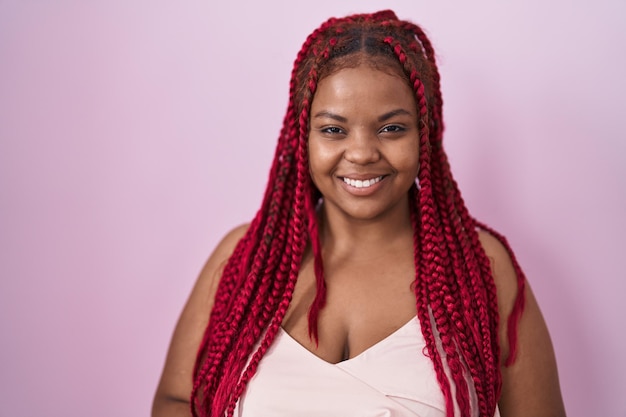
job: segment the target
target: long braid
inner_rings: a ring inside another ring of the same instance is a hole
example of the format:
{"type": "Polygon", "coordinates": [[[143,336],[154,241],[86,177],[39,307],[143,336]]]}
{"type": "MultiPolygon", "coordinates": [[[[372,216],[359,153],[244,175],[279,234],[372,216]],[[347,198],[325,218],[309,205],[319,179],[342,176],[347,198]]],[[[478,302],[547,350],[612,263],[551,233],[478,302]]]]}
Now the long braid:
{"type": "MultiPolygon", "coordinates": [[[[436,201],[429,194],[437,193],[430,188],[436,188],[437,184],[433,182],[424,181],[424,185],[420,191],[426,198],[422,213],[424,217],[423,230],[427,232],[424,237],[425,242],[430,248],[430,252],[434,255],[432,261],[426,267],[424,274],[429,285],[429,293],[441,295],[428,302],[432,309],[434,318],[446,357],[447,362],[457,389],[457,401],[461,410],[469,410],[469,401],[467,393],[466,382],[463,378],[460,361],[455,342],[455,329],[449,314],[454,307],[454,298],[450,296],[453,283],[446,282],[446,278],[451,276],[450,256],[444,241],[436,238],[437,234],[433,232],[428,233],[428,228],[432,227],[434,231],[446,226],[442,217],[437,215],[440,211],[436,201]]],[[[390,37],[384,39],[393,49],[405,71],[409,73],[409,78],[416,95],[417,104],[423,124],[428,124],[428,115],[423,85],[419,79],[416,70],[408,64],[407,56],[400,43],[390,37]]],[[[434,350],[435,339],[429,340],[430,349],[434,350]]],[[[426,172],[430,172],[427,160],[423,165],[426,172]]],[[[425,127],[423,136],[428,137],[429,132],[425,127]]],[[[448,407],[448,412],[451,416],[454,409],[448,407]]],[[[440,379],[443,379],[443,373],[439,370],[440,379]]],[[[451,399],[447,399],[448,404],[451,399]]]]}
{"type": "MultiPolygon", "coordinates": [[[[422,30],[413,24],[404,23],[404,27],[413,31],[423,47],[429,60],[433,65],[434,102],[433,118],[440,119],[432,125],[437,131],[433,132],[434,145],[433,158],[433,181],[438,194],[446,199],[445,206],[448,213],[442,213],[445,234],[455,266],[456,282],[459,286],[460,301],[470,308],[463,308],[462,312],[467,322],[467,326],[457,326],[461,331],[457,333],[457,342],[463,345],[463,350],[467,352],[464,358],[471,373],[477,396],[480,415],[493,415],[493,406],[499,397],[501,381],[499,370],[499,352],[497,336],[498,321],[495,288],[489,269],[489,263],[485,256],[475,231],[477,224],[469,215],[460,195],[457,185],[452,176],[445,154],[440,146],[443,124],[441,118],[441,96],[439,86],[439,77],[434,60],[434,50],[422,30]],[[476,320],[471,313],[472,309],[479,314],[476,320]],[[465,262],[459,264],[459,252],[465,262]],[[467,343],[470,338],[475,339],[473,344],[467,343]],[[481,351],[476,351],[477,346],[482,346],[481,351]],[[454,228],[451,234],[450,226],[454,228]]],[[[510,318],[509,342],[514,352],[517,320],[523,306],[523,275],[517,265],[519,293],[516,301],[517,313],[510,318]]],[[[460,313],[452,310],[453,321],[459,324],[460,313]]],[[[506,243],[499,234],[493,233],[506,245],[506,243]]]]}
{"type": "MultiPolygon", "coordinates": [[[[220,285],[223,286],[223,291],[218,291],[213,311],[215,315],[228,311],[232,312],[230,316],[221,316],[221,321],[213,320],[221,325],[217,328],[208,327],[206,339],[210,333],[211,338],[222,337],[222,344],[213,345],[216,349],[207,351],[207,358],[211,358],[214,366],[210,370],[205,366],[199,375],[212,374],[219,376],[220,369],[224,369],[226,364],[220,365],[221,359],[226,351],[231,348],[233,342],[232,335],[239,327],[239,323],[243,315],[242,308],[246,303],[245,299],[251,297],[254,286],[258,284],[258,280],[249,278],[258,277],[260,268],[258,264],[250,270],[247,281],[241,277],[242,269],[240,264],[230,262],[224,272],[220,285]],[[238,291],[244,282],[248,285],[244,291],[238,291]],[[225,307],[232,303],[237,307],[229,309],[225,307]]],[[[233,259],[249,256],[251,245],[247,245],[247,241],[261,230],[265,232],[265,241],[270,242],[276,215],[277,205],[269,200],[269,221],[266,221],[263,229],[254,226],[262,223],[258,221],[253,222],[246,237],[242,241],[233,255],[233,259]]],[[[289,165],[280,167],[276,166],[278,172],[277,176],[282,179],[288,177],[289,165]]],[[[268,250],[268,245],[261,244],[256,259],[264,255],[264,252],[268,250]]],[[[215,387],[210,384],[210,378],[207,382],[207,388],[211,390],[215,387]]],[[[276,186],[275,190],[280,198],[281,188],[276,186]]],[[[204,392],[205,399],[210,396],[210,392],[204,392]]],[[[205,365],[209,364],[210,360],[206,360],[205,365]]],[[[281,185],[281,180],[276,183],[281,185]]]]}
{"type": "MultiPolygon", "coordinates": [[[[459,247],[463,252],[464,258],[469,259],[473,258],[475,250],[479,245],[476,234],[470,233],[474,244],[472,249],[468,243],[464,231],[473,229],[472,224],[466,217],[462,221],[456,213],[457,207],[464,213],[468,213],[460,196],[457,185],[450,174],[443,189],[446,197],[446,205],[449,211],[449,215],[455,228],[455,234],[446,233],[449,244],[458,248],[451,251],[457,268],[457,276],[460,283],[465,283],[465,274],[461,272],[462,267],[468,264],[457,265],[459,258],[457,255],[459,247]],[[463,229],[463,222],[471,227],[463,229]]],[[[433,135],[436,144],[439,145],[443,134],[443,122],[441,112],[443,102],[440,89],[440,76],[436,66],[434,49],[424,31],[418,26],[409,22],[400,22],[402,27],[414,33],[424,50],[426,56],[432,65],[432,73],[434,97],[433,116],[435,120],[433,135]]],[[[440,164],[439,169],[435,169],[435,172],[450,173],[450,169],[447,163],[447,159],[440,146],[436,146],[434,162],[440,164]]],[[[471,324],[472,318],[471,314],[466,314],[471,330],[476,331],[476,326],[471,324]]],[[[468,300],[467,289],[462,287],[460,290],[464,295],[463,299],[468,300]]],[[[466,272],[473,276],[474,269],[472,269],[466,272]]]]}
{"type": "Polygon", "coordinates": [[[437,378],[444,397],[448,416],[454,415],[454,407],[450,382],[444,370],[444,358],[438,348],[436,341],[435,330],[440,330],[442,315],[439,307],[440,301],[439,292],[436,287],[437,283],[434,279],[435,257],[435,251],[438,246],[436,228],[434,224],[435,211],[433,206],[430,173],[430,158],[431,146],[428,138],[423,135],[420,138],[420,162],[418,175],[420,187],[416,197],[416,203],[413,209],[415,220],[412,221],[416,240],[415,247],[416,285],[416,300],[417,314],[426,344],[428,355],[433,362],[437,378]]]}
{"type": "Polygon", "coordinates": [[[492,228],[483,223],[476,221],[476,225],[481,229],[487,231],[499,240],[504,246],[511,258],[517,278],[517,296],[514,302],[513,308],[508,318],[507,327],[507,334],[509,349],[509,354],[505,361],[505,365],[509,366],[515,361],[517,350],[517,327],[523,311],[525,303],[524,290],[525,292],[525,276],[506,238],[501,234],[492,228]]]}
{"type": "MultiPolygon", "coordinates": [[[[468,336],[474,338],[474,345],[478,350],[474,355],[477,364],[481,367],[475,371],[470,367],[477,394],[479,408],[482,413],[493,414],[488,405],[494,403],[499,396],[501,380],[499,371],[498,316],[494,313],[497,309],[495,286],[491,277],[489,261],[486,257],[478,238],[475,222],[469,216],[463,204],[450,204],[448,214],[454,220],[455,232],[452,236],[456,237],[455,242],[458,246],[466,269],[465,273],[457,278],[460,285],[464,287],[461,292],[464,302],[468,304],[465,314],[468,324],[468,330],[473,331],[468,336]]],[[[443,180],[447,182],[447,198],[452,202],[458,201],[460,194],[452,178],[448,177],[443,180]]],[[[447,161],[443,153],[439,152],[436,159],[439,166],[446,167],[447,161]]],[[[450,172],[442,168],[440,172],[450,172]]],[[[473,356],[467,356],[468,362],[473,356]]]]}
{"type": "Polygon", "coordinates": [[[431,359],[445,402],[448,416],[453,416],[457,406],[462,416],[493,416],[500,392],[497,298],[490,265],[478,238],[476,227],[489,231],[504,244],[511,254],[518,277],[518,295],[508,325],[510,352],[506,364],[514,360],[517,325],[523,306],[524,277],[504,238],[471,218],[454,180],[441,142],[443,135],[442,100],[434,50],[423,30],[410,22],[399,21],[392,11],[330,19],[307,38],[295,61],[290,84],[289,103],[277,146],[261,208],[226,264],[215,297],[214,305],[196,361],[192,399],[192,415],[197,416],[232,416],[238,401],[276,335],[291,301],[305,249],[309,244],[313,254],[317,293],[309,312],[309,335],[318,341],[317,320],[326,300],[322,253],[315,211],[320,194],[309,177],[307,144],[310,107],[320,79],[343,67],[358,64],[363,56],[385,65],[399,67],[413,90],[420,118],[419,186],[409,191],[411,222],[414,231],[415,291],[417,314],[426,344],[426,352],[431,359]],[[473,410],[470,390],[476,394],[478,410],[473,410]]]}
{"type": "MultiPolygon", "coordinates": [[[[443,174],[445,195],[447,200],[448,213],[455,229],[453,234],[447,233],[446,236],[451,244],[458,244],[456,253],[460,247],[464,260],[463,265],[467,266],[466,273],[457,274],[457,279],[460,285],[463,302],[471,306],[465,314],[468,324],[467,329],[471,331],[477,346],[484,346],[475,365],[482,365],[483,372],[472,372],[474,385],[477,392],[479,408],[482,414],[492,415],[493,411],[487,406],[498,400],[501,381],[499,371],[499,349],[497,337],[498,321],[497,309],[495,287],[491,278],[479,283],[479,277],[490,277],[489,263],[485,256],[475,231],[475,223],[471,218],[462,199],[457,185],[452,176],[446,155],[440,145],[443,134],[443,121],[441,111],[443,102],[440,87],[440,76],[436,66],[434,49],[428,38],[419,26],[407,22],[404,26],[414,33],[424,48],[427,58],[431,62],[433,70],[434,96],[435,103],[433,111],[434,126],[437,130],[434,135],[436,145],[433,160],[439,167],[435,171],[443,174]],[[475,320],[470,310],[477,309],[480,316],[475,320]],[[469,277],[469,289],[465,286],[469,277]],[[482,333],[482,344],[479,339],[482,333]],[[468,298],[468,290],[472,292],[468,298]],[[478,271],[475,266],[478,261],[478,271]],[[480,291],[483,287],[487,291],[480,291]],[[485,398],[486,394],[491,398],[485,398]],[[490,387],[495,387],[495,391],[490,387]]],[[[477,367],[471,363],[473,355],[468,355],[466,359],[471,371],[477,367]]]]}
{"type": "MultiPolygon", "coordinates": [[[[307,221],[310,219],[306,215],[306,210],[310,207],[308,203],[310,193],[310,179],[308,175],[308,157],[306,149],[306,139],[308,132],[306,126],[308,126],[308,105],[306,102],[303,109],[300,113],[300,124],[299,138],[297,149],[297,154],[296,185],[293,211],[294,215],[293,220],[293,244],[300,258],[295,262],[291,260],[292,267],[290,272],[289,281],[295,288],[295,282],[299,268],[302,255],[306,245],[307,221]]],[[[254,373],[261,357],[265,352],[262,346],[255,355],[258,359],[247,368],[242,377],[235,388],[235,393],[227,411],[227,415],[230,416],[234,410],[236,400],[242,393],[245,385],[254,373]]],[[[279,309],[275,318],[272,322],[269,333],[265,339],[271,338],[273,340],[287,309],[292,294],[290,291],[284,299],[283,308],[279,309]]],[[[269,347],[269,342],[263,345],[269,347]]],[[[284,259],[289,262],[289,257],[284,259]]]]}
{"type": "MultiPolygon", "coordinates": [[[[289,105],[270,174],[270,181],[262,206],[247,232],[235,249],[225,268],[216,293],[214,307],[200,348],[196,365],[192,398],[192,415],[197,416],[215,416],[232,413],[237,399],[275,336],[289,304],[308,237],[307,194],[311,193],[305,184],[308,174],[306,155],[306,136],[299,140],[303,130],[294,119],[296,109],[294,97],[296,85],[292,79],[289,105]],[[266,327],[264,339],[244,373],[245,360],[256,344],[266,327]],[[297,147],[300,158],[298,167],[294,166],[294,154],[297,147]]],[[[294,73],[321,31],[323,27],[309,36],[296,61],[294,73]]]]}

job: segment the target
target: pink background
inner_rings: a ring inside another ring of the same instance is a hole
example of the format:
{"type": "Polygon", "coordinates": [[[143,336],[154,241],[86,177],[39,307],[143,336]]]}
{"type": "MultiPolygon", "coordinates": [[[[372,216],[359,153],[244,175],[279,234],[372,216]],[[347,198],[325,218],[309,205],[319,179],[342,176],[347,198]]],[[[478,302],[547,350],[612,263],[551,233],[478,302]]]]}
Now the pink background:
{"type": "Polygon", "coordinates": [[[232,227],[251,218],[259,206],[287,98],[287,85],[292,62],[305,36],[328,16],[391,7],[401,16],[421,23],[429,32],[439,54],[444,90],[447,150],[471,211],[510,237],[540,302],[554,339],[568,416],[626,416],[625,256],[626,214],[626,111],[626,32],[623,27],[626,7],[622,1],[548,1],[532,0],[459,2],[453,6],[423,1],[366,1],[362,0],[181,2],[136,0],[72,1],[0,0],[0,416],[147,416],[174,323],[201,266],[219,238],[232,227]]]}

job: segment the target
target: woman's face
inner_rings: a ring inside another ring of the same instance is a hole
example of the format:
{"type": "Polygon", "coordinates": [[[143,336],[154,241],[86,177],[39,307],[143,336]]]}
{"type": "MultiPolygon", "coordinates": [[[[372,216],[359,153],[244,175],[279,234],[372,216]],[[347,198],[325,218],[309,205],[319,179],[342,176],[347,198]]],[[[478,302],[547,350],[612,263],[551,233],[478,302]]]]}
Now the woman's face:
{"type": "Polygon", "coordinates": [[[356,67],[342,69],[322,79],[319,83],[311,106],[308,150],[311,176],[314,183],[324,197],[326,214],[344,216],[351,219],[370,220],[402,213],[408,209],[407,194],[417,175],[419,150],[418,116],[413,92],[405,80],[391,70],[381,70],[364,63],[356,67]]]}

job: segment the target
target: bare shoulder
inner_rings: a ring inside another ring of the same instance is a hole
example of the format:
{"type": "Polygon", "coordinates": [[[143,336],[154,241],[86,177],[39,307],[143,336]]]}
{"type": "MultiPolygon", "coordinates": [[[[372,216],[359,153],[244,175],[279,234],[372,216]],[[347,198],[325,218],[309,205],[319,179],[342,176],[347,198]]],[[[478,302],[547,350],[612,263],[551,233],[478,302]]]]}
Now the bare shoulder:
{"type": "Polygon", "coordinates": [[[225,235],[209,257],[200,274],[182,311],[172,337],[166,360],[153,403],[152,417],[160,416],[189,415],[189,399],[192,388],[193,370],[197,352],[206,328],[221,274],[226,263],[238,243],[248,229],[249,225],[245,224],[235,228],[225,235]]]}
{"type": "Polygon", "coordinates": [[[243,224],[233,229],[226,234],[218,244],[206,262],[195,284],[186,306],[186,310],[192,302],[192,307],[199,307],[201,315],[200,318],[206,322],[208,319],[208,315],[213,304],[213,300],[221,274],[226,263],[233,252],[237,244],[249,228],[249,224],[243,224]],[[203,299],[205,301],[196,305],[194,302],[196,297],[203,299]]]}
{"type": "MultiPolygon", "coordinates": [[[[518,417],[530,415],[540,417],[562,417],[566,415],[561,395],[556,362],[553,348],[547,326],[530,286],[527,282],[523,289],[524,309],[517,328],[517,352],[515,361],[510,366],[502,366],[503,385],[499,406],[502,417],[518,417]]],[[[490,261],[497,293],[500,322],[499,335],[502,357],[507,358],[510,349],[507,338],[507,322],[518,294],[518,278],[510,255],[507,249],[496,237],[485,231],[479,231],[479,239],[490,261]]]]}
{"type": "MultiPolygon", "coordinates": [[[[215,249],[211,257],[219,258],[217,260],[224,257],[228,258],[232,253],[234,249],[237,244],[247,231],[250,225],[247,223],[238,226],[233,229],[226,234],[218,244],[215,249]]],[[[209,262],[211,259],[209,257],[209,262]]]]}
{"type": "Polygon", "coordinates": [[[479,239],[491,264],[492,274],[496,285],[499,311],[502,323],[502,319],[508,317],[512,309],[518,293],[517,275],[511,258],[505,246],[495,237],[490,233],[480,229],[478,232],[479,239]]]}

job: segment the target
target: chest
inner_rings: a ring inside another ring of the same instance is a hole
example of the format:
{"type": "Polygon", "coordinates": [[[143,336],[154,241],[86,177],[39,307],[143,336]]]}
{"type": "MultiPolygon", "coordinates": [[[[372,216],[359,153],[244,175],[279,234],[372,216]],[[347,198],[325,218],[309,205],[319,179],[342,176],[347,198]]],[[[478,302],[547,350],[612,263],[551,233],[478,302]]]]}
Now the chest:
{"type": "Polygon", "coordinates": [[[326,304],[320,313],[318,324],[319,338],[317,342],[309,337],[308,312],[316,293],[316,287],[312,261],[303,263],[290,307],[283,322],[283,329],[302,346],[324,361],[335,363],[355,357],[391,334],[416,315],[415,298],[412,286],[415,276],[412,254],[405,256],[352,260],[343,259],[325,264],[327,295],[326,304]]]}

